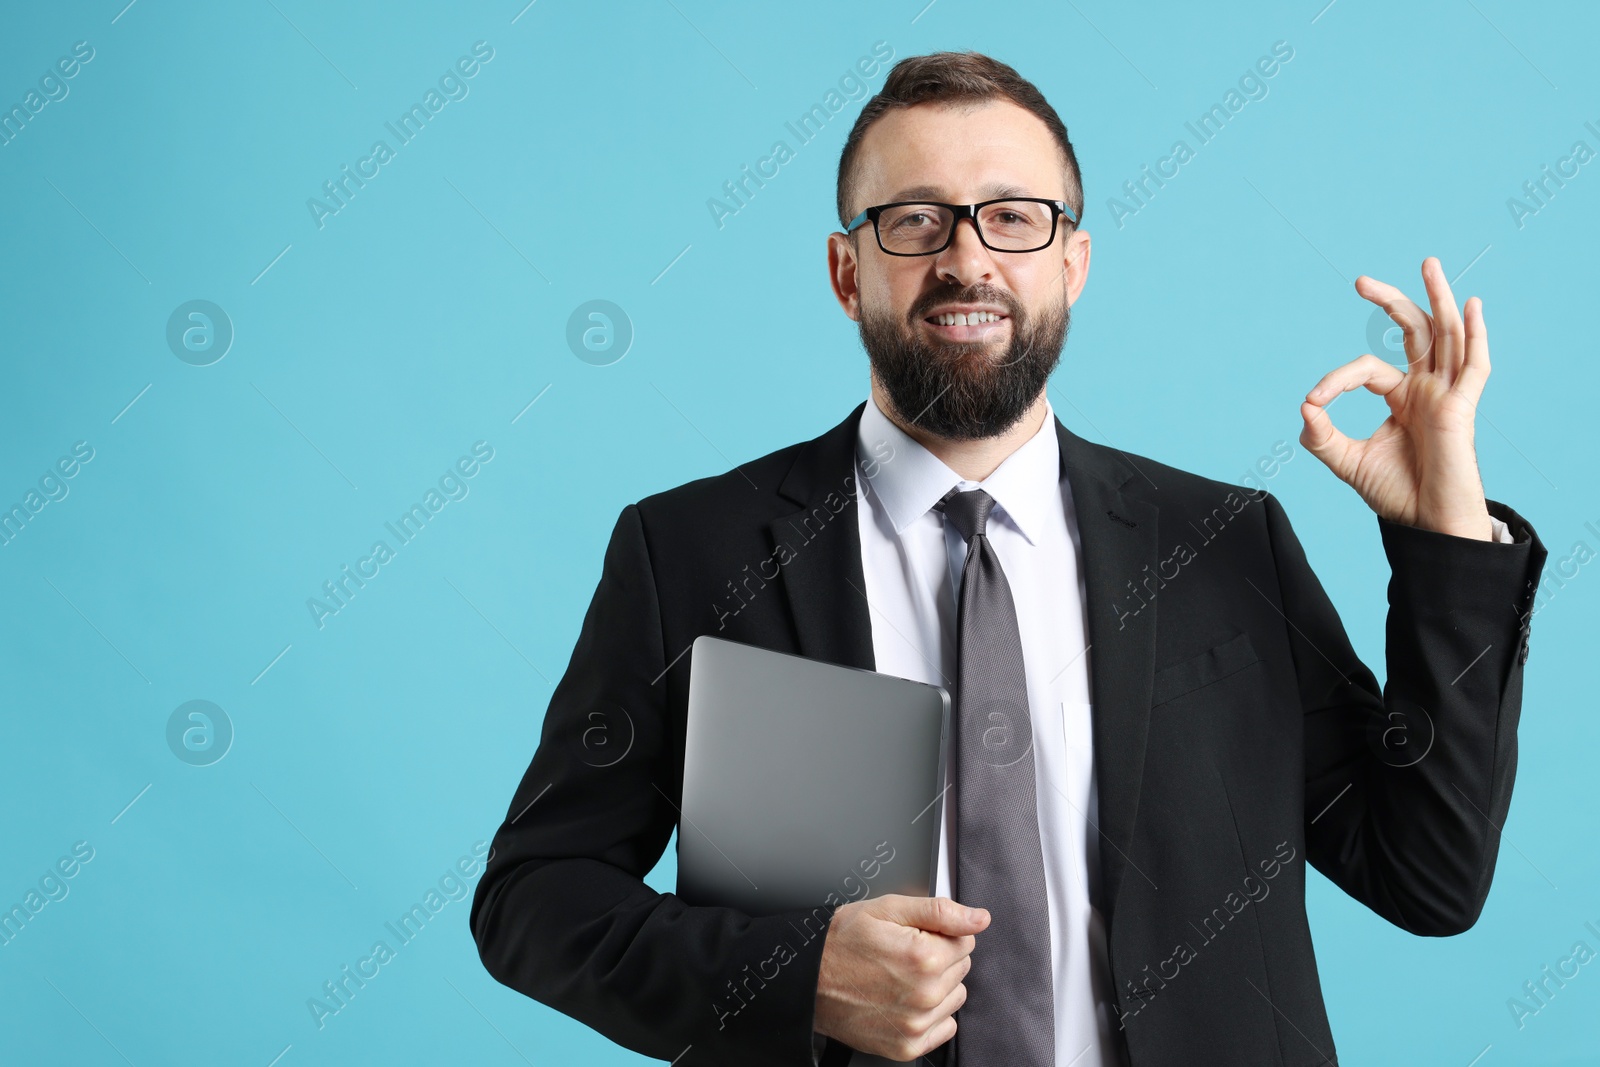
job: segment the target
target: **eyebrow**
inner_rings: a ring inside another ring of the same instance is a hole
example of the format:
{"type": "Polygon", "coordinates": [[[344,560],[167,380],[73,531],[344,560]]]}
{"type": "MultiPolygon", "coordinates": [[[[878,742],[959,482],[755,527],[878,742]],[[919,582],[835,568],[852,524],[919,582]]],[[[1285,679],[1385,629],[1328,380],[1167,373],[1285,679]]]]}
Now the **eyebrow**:
{"type": "MultiPolygon", "coordinates": [[[[901,189],[892,196],[894,201],[916,200],[921,199],[936,199],[945,194],[939,186],[924,184],[901,189]]],[[[985,198],[1020,197],[1033,195],[1027,189],[1013,184],[996,182],[983,186],[982,191],[985,198]]]]}

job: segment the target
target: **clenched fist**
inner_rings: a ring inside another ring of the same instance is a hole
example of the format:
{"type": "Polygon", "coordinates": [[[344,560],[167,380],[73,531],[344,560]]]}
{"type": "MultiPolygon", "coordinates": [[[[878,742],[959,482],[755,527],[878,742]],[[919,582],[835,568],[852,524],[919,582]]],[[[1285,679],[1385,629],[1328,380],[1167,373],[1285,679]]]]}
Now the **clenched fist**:
{"type": "Polygon", "coordinates": [[[892,894],[842,905],[833,912],[821,959],[814,1022],[815,1031],[859,1051],[907,1062],[948,1041],[956,1032],[954,1013],[967,999],[962,981],[970,969],[976,934],[988,926],[991,914],[984,908],[970,908],[945,897],[918,897],[892,894]]]}

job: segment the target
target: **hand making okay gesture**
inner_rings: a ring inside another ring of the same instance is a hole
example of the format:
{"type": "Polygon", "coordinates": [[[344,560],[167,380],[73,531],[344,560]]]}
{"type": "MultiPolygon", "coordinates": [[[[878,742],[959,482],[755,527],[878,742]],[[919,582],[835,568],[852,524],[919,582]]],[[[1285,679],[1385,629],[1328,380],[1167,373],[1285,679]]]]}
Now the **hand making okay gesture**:
{"type": "Polygon", "coordinates": [[[1433,314],[1427,314],[1395,287],[1364,275],[1354,282],[1359,295],[1381,306],[1403,330],[1408,369],[1403,371],[1370,352],[1326,374],[1308,394],[1300,409],[1305,423],[1299,441],[1346,483],[1379,515],[1391,521],[1464,537],[1491,541],[1493,531],[1474,451],[1474,420],[1478,402],[1491,369],[1481,299],[1470,297],[1460,315],[1438,257],[1427,257],[1421,268],[1433,314]],[[1335,428],[1325,408],[1337,395],[1361,387],[1384,397],[1391,413],[1367,440],[1353,440],[1335,428]]]}

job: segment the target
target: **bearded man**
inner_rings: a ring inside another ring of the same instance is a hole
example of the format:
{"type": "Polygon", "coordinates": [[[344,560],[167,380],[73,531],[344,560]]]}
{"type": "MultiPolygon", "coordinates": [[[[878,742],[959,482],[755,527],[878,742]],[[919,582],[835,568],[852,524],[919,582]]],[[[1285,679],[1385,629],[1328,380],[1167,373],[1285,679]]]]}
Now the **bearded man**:
{"type": "Polygon", "coordinates": [[[1303,900],[1308,863],[1388,922],[1419,936],[1449,936],[1472,927],[1486,901],[1512,789],[1529,613],[1546,550],[1522,516],[1483,494],[1473,444],[1474,411],[1490,369],[1481,300],[1458,309],[1437,258],[1423,261],[1428,313],[1391,285],[1363,276],[1356,288],[1405,331],[1406,370],[1367,354],[1325,374],[1301,402],[1302,443],[1373,509],[1390,567],[1386,685],[1361,662],[1276,497],[1084,440],[1056,419],[1045,390],[1091,266],[1081,178],[1065,125],[1037,89],[1009,66],[973,52],[902,59],[860,114],[842,152],[827,266],[834,297],[859,328],[870,365],[870,395],[821,436],[627,505],[615,523],[594,597],[475,896],[470,922],[490,974],[635,1051],[676,1064],[808,1066],[913,1061],[969,1067],[1336,1063],[1303,900]],[[955,701],[936,883],[927,897],[890,894],[800,912],[753,916],[644,885],[679,822],[691,642],[703,634],[945,686],[955,701]],[[1391,414],[1368,440],[1351,440],[1332,426],[1325,405],[1356,387],[1384,395],[1391,414]],[[588,761],[578,740],[599,721],[626,732],[623,757],[588,761]]]}

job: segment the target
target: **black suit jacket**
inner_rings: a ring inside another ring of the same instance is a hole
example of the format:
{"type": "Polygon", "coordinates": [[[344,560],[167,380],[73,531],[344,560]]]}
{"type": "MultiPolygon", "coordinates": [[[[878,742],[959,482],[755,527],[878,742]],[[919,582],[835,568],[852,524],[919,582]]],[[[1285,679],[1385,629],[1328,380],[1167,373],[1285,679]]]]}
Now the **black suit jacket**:
{"type": "MultiPolygon", "coordinates": [[[[1474,925],[1488,892],[1513,785],[1529,608],[1547,551],[1520,514],[1490,501],[1517,543],[1480,542],[1378,520],[1390,566],[1386,686],[1361,663],[1276,498],[1088,442],[1056,421],[1061,460],[1076,509],[1086,581],[1104,914],[1123,1058],[1137,1067],[1201,1063],[1310,1065],[1336,1062],[1303,901],[1307,862],[1377,914],[1413,934],[1447,937],[1474,925]]],[[[623,508],[570,661],[548,704],[538,747],[497,833],[470,915],[482,962],[497,980],[582,1022],[629,1049],[676,1064],[809,1066],[818,968],[832,906],[762,917],[690,902],[644,885],[678,824],[691,641],[702,633],[871,670],[874,659],[859,540],[854,452],[861,405],[823,435],[623,508]]]]}

